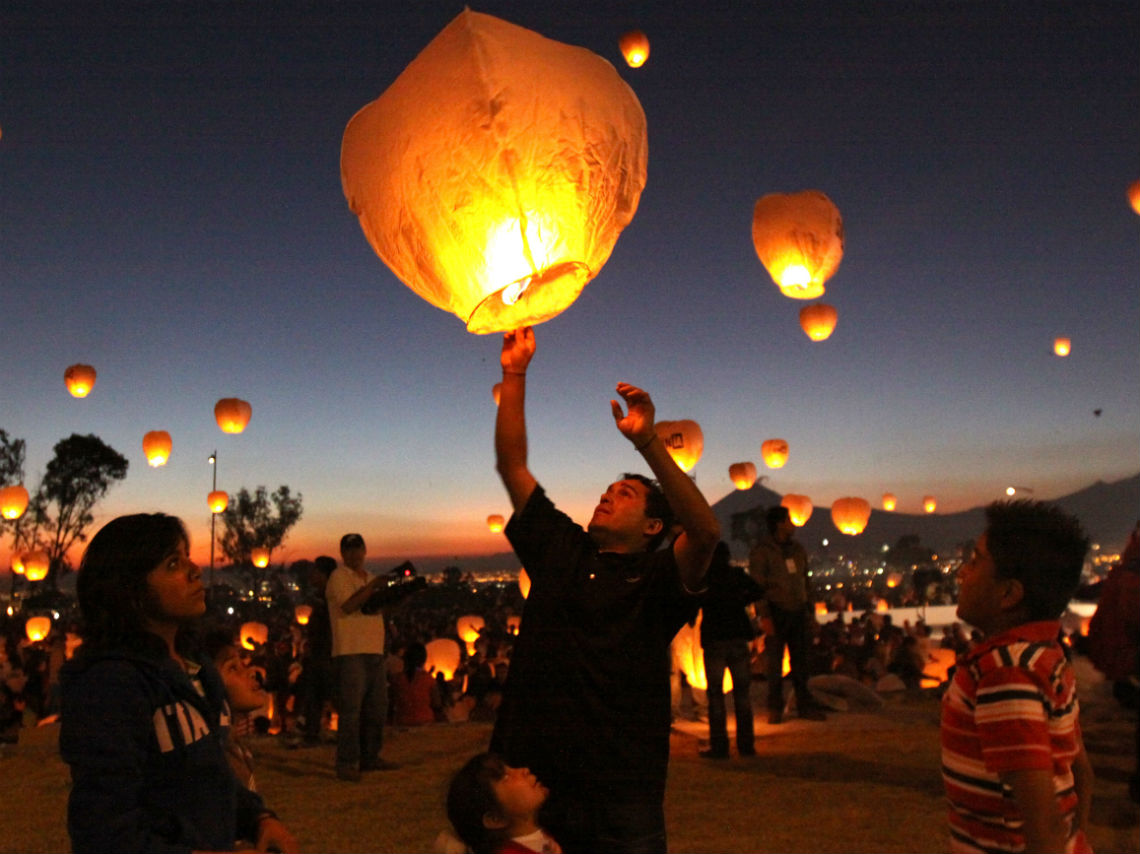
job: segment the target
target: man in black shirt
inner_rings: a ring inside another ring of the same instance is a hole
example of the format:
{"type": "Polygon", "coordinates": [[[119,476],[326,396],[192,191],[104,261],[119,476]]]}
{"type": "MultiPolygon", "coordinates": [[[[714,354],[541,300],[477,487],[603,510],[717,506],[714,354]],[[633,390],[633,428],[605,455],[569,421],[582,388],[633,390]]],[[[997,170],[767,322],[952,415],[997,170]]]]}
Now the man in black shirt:
{"type": "Polygon", "coordinates": [[[515,510],[506,532],[532,583],[491,745],[510,765],[528,767],[552,791],[542,821],[566,851],[665,852],[666,844],[663,805],[669,749],[670,712],[668,647],[678,628],[695,615],[711,555],[719,539],[719,524],[694,482],[679,469],[656,434],[653,403],[646,391],[622,382],[616,389],[629,411],[610,401],[617,428],[642,455],[658,481],[631,474],[608,486],[585,530],[555,508],[528,468],[524,403],[526,370],[536,348],[531,328],[505,334],[501,358],[503,374],[495,434],[497,467],[515,510]],[[674,530],[681,531],[667,549],[657,549],[674,530]]]}

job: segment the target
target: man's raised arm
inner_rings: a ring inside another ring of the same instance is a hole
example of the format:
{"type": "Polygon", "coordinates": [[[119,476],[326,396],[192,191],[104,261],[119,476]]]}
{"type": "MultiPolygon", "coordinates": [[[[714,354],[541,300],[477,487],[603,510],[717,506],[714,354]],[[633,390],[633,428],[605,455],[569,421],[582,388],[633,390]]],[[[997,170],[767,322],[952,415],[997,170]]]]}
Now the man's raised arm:
{"type": "Polygon", "coordinates": [[[538,484],[527,466],[527,439],[525,417],[525,390],[526,370],[535,351],[535,341],[533,331],[529,326],[515,331],[505,333],[500,358],[503,372],[495,430],[496,468],[506,488],[514,510],[521,510],[538,484]]]}

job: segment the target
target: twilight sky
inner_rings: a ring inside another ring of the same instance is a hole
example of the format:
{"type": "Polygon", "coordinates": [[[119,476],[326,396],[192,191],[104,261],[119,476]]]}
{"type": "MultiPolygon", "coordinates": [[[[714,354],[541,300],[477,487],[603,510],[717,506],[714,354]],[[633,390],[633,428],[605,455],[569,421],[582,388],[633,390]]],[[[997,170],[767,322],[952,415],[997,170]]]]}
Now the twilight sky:
{"type": "MultiPolygon", "coordinates": [[[[639,209],[603,270],[566,312],[539,327],[528,387],[531,469],[563,509],[583,521],[608,481],[645,465],[614,428],[607,403],[620,379],[649,389],[662,419],[694,418],[704,428],[705,453],[693,473],[711,502],[730,492],[729,463],[753,460],[776,492],[804,492],[821,508],[843,495],[898,494],[900,511],[918,512],[927,492],[948,512],[985,504],[1013,483],[1045,499],[1140,471],[1140,222],[1125,194],[1140,175],[1140,5],[1121,2],[633,2],[480,2],[471,7],[594,51],[613,63],[648,115],[649,171],[639,209]],[[839,327],[826,343],[809,342],[796,319],[803,304],[781,296],[751,247],[752,204],[764,193],[822,189],[843,212],[847,252],[824,297],[839,309],[839,327]],[[641,69],[628,69],[617,50],[618,37],[635,26],[650,36],[651,56],[641,69]],[[787,438],[792,454],[783,470],[764,470],[758,448],[769,437],[787,438]],[[1068,359],[1051,354],[1057,335],[1073,339],[1068,359]]],[[[0,19],[0,428],[28,441],[27,486],[34,488],[56,442],[73,432],[95,433],[130,459],[130,473],[99,506],[95,528],[118,513],[163,510],[186,520],[197,560],[208,559],[210,453],[217,449],[219,489],[287,484],[304,495],[304,515],[274,562],[334,553],[340,533],[359,530],[383,563],[426,554],[458,556],[505,550],[483,519],[510,509],[493,467],[492,433],[500,338],[467,334],[461,321],[419,299],[373,254],[341,192],[338,157],[343,129],[463,7],[463,2],[291,0],[4,0],[0,19]],[[213,402],[231,395],[251,401],[254,418],[241,436],[222,435],[213,420],[213,402]],[[173,458],[164,468],[147,467],[140,438],[156,428],[173,434],[173,458]],[[62,372],[75,361],[95,365],[99,382],[83,401],[66,393],[62,372]]]]}

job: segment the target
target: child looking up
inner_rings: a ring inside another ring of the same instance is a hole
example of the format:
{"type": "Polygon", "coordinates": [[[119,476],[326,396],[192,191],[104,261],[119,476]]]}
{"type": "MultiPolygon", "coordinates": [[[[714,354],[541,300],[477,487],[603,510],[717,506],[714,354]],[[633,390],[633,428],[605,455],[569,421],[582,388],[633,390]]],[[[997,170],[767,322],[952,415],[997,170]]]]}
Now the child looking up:
{"type": "Polygon", "coordinates": [[[538,812],[550,793],[527,769],[508,766],[496,753],[482,753],[469,760],[450,782],[447,798],[448,817],[458,835],[475,854],[527,854],[534,851],[549,854],[561,854],[561,847],[538,825],[538,812]]]}

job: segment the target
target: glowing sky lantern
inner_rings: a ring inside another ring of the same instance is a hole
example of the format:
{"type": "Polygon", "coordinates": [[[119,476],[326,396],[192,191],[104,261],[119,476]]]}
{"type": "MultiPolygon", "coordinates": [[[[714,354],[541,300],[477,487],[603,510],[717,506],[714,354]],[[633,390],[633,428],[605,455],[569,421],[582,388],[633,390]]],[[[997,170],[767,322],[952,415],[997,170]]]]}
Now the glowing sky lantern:
{"type": "Polygon", "coordinates": [[[505,518],[500,514],[492,514],[487,517],[486,521],[489,531],[496,534],[503,532],[505,525],[505,518]]]}
{"type": "Polygon", "coordinates": [[[26,510],[29,502],[29,495],[25,487],[21,483],[0,488],[0,516],[8,520],[14,520],[20,518],[26,510]]]}
{"type": "Polygon", "coordinates": [[[468,655],[474,655],[476,650],[475,645],[480,636],[480,630],[484,628],[485,622],[483,617],[473,614],[468,614],[458,618],[456,628],[458,637],[465,642],[468,655]]]}
{"type": "Polygon", "coordinates": [[[294,614],[296,622],[300,625],[307,625],[312,615],[313,609],[311,605],[305,604],[297,604],[294,609],[294,614]]]}
{"type": "Polygon", "coordinates": [[[1055,354],[1061,357],[1065,357],[1069,355],[1071,351],[1071,339],[1064,337],[1057,337],[1054,341],[1053,349],[1055,354]]]}
{"type": "Polygon", "coordinates": [[[755,464],[751,462],[739,462],[730,464],[728,474],[737,490],[745,490],[751,488],[755,483],[757,476],[757,472],[755,464]]]}
{"type": "Polygon", "coordinates": [[[828,608],[826,602],[820,601],[815,601],[814,609],[816,616],[826,616],[828,613],[828,608]]]}
{"type": "Polygon", "coordinates": [[[761,454],[765,464],[770,468],[778,469],[784,466],[788,460],[789,452],[788,442],[782,439],[774,438],[763,441],[761,448],[761,454]]]}
{"type": "Polygon", "coordinates": [[[220,429],[225,433],[236,434],[242,433],[250,421],[252,412],[251,405],[247,402],[238,398],[224,398],[217,401],[214,411],[216,421],[220,429]]]}
{"type": "Polygon", "coordinates": [[[858,535],[864,530],[869,520],[871,512],[870,504],[866,500],[856,497],[845,497],[837,500],[832,504],[831,511],[832,520],[835,525],[842,533],[850,535],[858,535]]]}
{"type": "Polygon", "coordinates": [[[889,511],[893,512],[896,508],[897,504],[897,499],[895,495],[889,492],[883,494],[881,499],[882,507],[885,511],[889,511]]]}
{"type": "Polygon", "coordinates": [[[619,41],[619,48],[628,65],[632,68],[640,68],[648,58],[650,50],[649,41],[646,35],[638,30],[632,30],[622,35],[619,41]]]}
{"type": "Polygon", "coordinates": [[[255,547],[251,549],[250,555],[251,561],[256,568],[267,568],[270,558],[270,549],[263,547],[255,547]]]}
{"type": "Polygon", "coordinates": [[[785,494],[781,501],[781,506],[788,508],[790,521],[797,527],[802,527],[811,517],[813,510],[812,502],[808,496],[797,494],[785,494]]]}
{"type": "Polygon", "coordinates": [[[47,553],[41,550],[35,550],[25,554],[23,557],[24,572],[25,578],[29,581],[40,581],[47,577],[50,567],[50,559],[47,553]]]}
{"type": "Polygon", "coordinates": [[[1138,214],[1140,214],[1140,180],[1138,180],[1130,185],[1128,192],[1130,203],[1134,211],[1138,214]]]}
{"type": "Polygon", "coordinates": [[[73,364],[66,369],[64,377],[67,389],[75,398],[85,398],[94,387],[96,380],[96,371],[92,366],[84,364],[73,364]]]}
{"type": "Polygon", "coordinates": [[[11,557],[11,562],[10,564],[12,572],[17,575],[25,575],[24,556],[25,555],[13,553],[11,557]]]}
{"type": "Polygon", "coordinates": [[[154,467],[160,467],[166,464],[172,452],[172,440],[169,432],[161,430],[147,432],[142,439],[142,447],[149,466],[154,467]]]}
{"type": "Polygon", "coordinates": [[[50,633],[52,624],[51,619],[45,616],[36,616],[28,619],[25,624],[25,630],[27,638],[33,642],[38,642],[47,638],[50,633]]]}
{"type": "Polygon", "coordinates": [[[814,303],[801,309],[799,313],[800,324],[804,332],[812,341],[823,341],[830,337],[837,324],[837,311],[833,306],[823,303],[814,303]]]}
{"type": "Polygon", "coordinates": [[[937,502],[935,496],[929,495],[923,496],[923,508],[926,513],[934,513],[937,508],[937,502]]]}
{"type": "Polygon", "coordinates": [[[645,115],[635,95],[610,63],[586,49],[558,42],[490,15],[464,10],[426,46],[380,97],[360,110],[347,125],[341,147],[342,190],[373,249],[403,283],[431,304],[457,315],[474,334],[506,331],[548,320],[567,308],[606,263],[623,228],[633,219],[646,178],[647,144],[645,115]]]}
{"type": "Polygon", "coordinates": [[[228,494],[224,491],[216,490],[209,493],[208,498],[208,503],[211,513],[215,514],[224,512],[228,506],[228,494]]]}
{"type": "Polygon", "coordinates": [[[425,666],[431,674],[442,674],[445,680],[451,680],[459,666],[460,660],[460,648],[457,642],[449,638],[437,638],[425,644],[427,655],[425,666]]]}
{"type": "Polygon", "coordinates": [[[241,645],[246,649],[252,651],[256,649],[257,645],[263,646],[268,643],[268,628],[266,624],[256,621],[250,621],[242,624],[239,631],[239,637],[241,645]]]}
{"type": "Polygon", "coordinates": [[[843,222],[838,209],[826,195],[817,190],[807,190],[793,194],[768,194],[759,199],[754,206],[752,229],[753,244],[759,258],[784,295],[795,299],[816,299],[823,295],[826,281],[835,273],[843,256],[844,240],[843,222]]]}
{"type": "Polygon", "coordinates": [[[519,569],[518,586],[523,599],[528,598],[531,586],[531,581],[524,567],[519,569]]]}
{"type": "Polygon", "coordinates": [[[703,433],[698,423],[688,419],[673,421],[658,421],[655,425],[658,436],[675,462],[682,471],[688,472],[698,463],[703,451],[703,433]]]}

